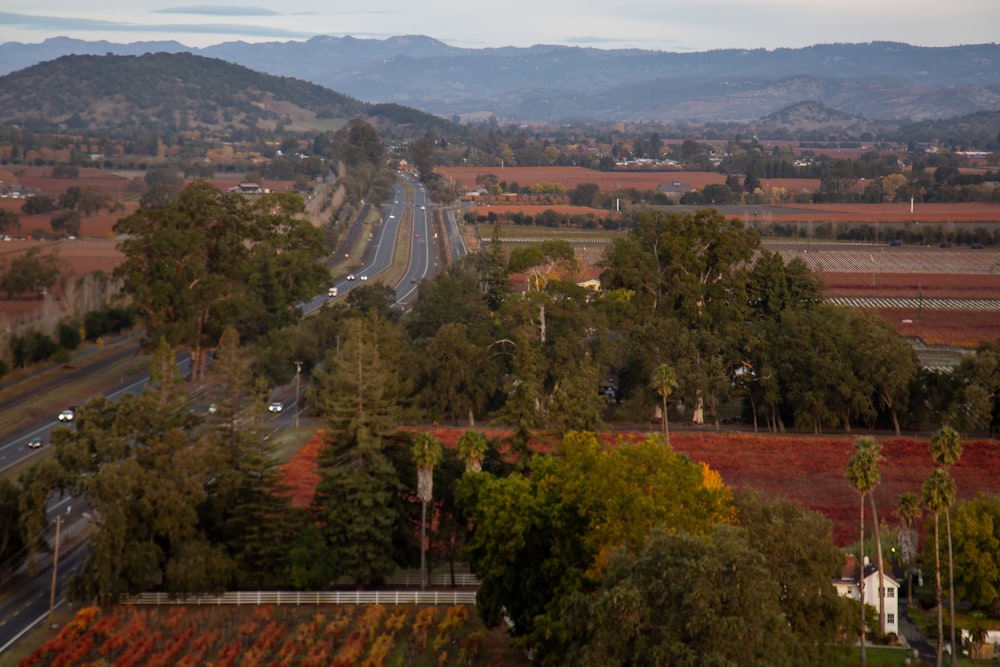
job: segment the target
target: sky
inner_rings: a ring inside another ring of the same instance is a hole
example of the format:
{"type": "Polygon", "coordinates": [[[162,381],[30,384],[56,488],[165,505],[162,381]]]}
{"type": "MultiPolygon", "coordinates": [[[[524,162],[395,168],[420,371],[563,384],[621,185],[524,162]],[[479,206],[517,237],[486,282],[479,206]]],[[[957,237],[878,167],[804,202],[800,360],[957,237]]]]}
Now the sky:
{"type": "Polygon", "coordinates": [[[215,0],[215,4],[181,4],[174,0],[98,0],[86,4],[75,0],[36,0],[25,2],[0,1],[0,42],[36,43],[58,36],[123,43],[139,41],[175,40],[189,47],[203,47],[230,41],[258,42],[304,40],[317,35],[379,39],[403,35],[426,35],[455,47],[474,48],[555,44],[609,49],[634,48],[674,52],[704,51],[723,48],[794,48],[816,44],[891,41],[927,46],[996,43],[1000,37],[1000,0],[701,0],[510,0],[495,4],[474,1],[436,0],[288,0],[259,4],[226,0],[215,0]]]}

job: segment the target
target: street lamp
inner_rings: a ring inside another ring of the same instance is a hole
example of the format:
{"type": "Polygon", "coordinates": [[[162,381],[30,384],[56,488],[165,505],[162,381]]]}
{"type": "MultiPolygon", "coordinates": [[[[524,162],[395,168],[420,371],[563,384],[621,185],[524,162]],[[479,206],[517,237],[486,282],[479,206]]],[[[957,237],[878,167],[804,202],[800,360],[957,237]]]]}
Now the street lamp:
{"type": "Polygon", "coordinates": [[[300,413],[299,404],[300,376],[302,363],[300,360],[295,362],[296,370],[296,380],[295,411],[295,421],[294,425],[297,430],[299,427],[299,411],[300,413]]]}

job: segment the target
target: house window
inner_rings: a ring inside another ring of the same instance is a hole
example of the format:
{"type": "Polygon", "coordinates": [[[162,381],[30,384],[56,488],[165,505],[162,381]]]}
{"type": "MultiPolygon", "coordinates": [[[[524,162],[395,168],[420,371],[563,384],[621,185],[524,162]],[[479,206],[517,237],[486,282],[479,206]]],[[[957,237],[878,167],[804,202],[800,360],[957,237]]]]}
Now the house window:
{"type": "Polygon", "coordinates": [[[895,589],[889,588],[886,591],[886,597],[893,598],[894,596],[895,589]]]}
{"type": "Polygon", "coordinates": [[[888,612],[886,620],[887,624],[895,624],[894,614],[888,612]]]}

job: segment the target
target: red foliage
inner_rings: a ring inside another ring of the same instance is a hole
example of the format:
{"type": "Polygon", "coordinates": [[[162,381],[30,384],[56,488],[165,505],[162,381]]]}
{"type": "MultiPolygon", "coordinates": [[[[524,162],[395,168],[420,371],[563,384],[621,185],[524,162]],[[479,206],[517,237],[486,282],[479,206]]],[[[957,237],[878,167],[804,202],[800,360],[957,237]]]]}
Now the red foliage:
{"type": "Polygon", "coordinates": [[[317,430],[310,438],[282,468],[285,483],[289,489],[290,502],[295,507],[308,507],[311,503],[317,486],[319,482],[318,461],[320,452],[325,439],[325,434],[323,430],[317,430]]]}
{"type": "MultiPolygon", "coordinates": [[[[856,541],[858,497],[847,482],[845,469],[856,438],[848,434],[817,436],[681,430],[680,423],[671,435],[671,445],[678,452],[705,463],[720,473],[725,483],[735,490],[753,490],[766,498],[785,497],[828,517],[833,523],[835,541],[841,547],[856,541]]],[[[905,492],[920,493],[923,482],[934,467],[928,448],[928,438],[879,438],[885,459],[880,467],[882,482],[874,493],[880,519],[890,523],[895,520],[894,509],[898,497],[905,492]]],[[[952,469],[958,488],[958,500],[965,500],[980,492],[996,492],[995,480],[1000,478],[1000,458],[995,441],[973,440],[963,442],[963,457],[952,469]]],[[[454,447],[467,428],[434,427],[428,431],[448,447],[454,447]]],[[[603,442],[613,445],[624,439],[645,437],[645,432],[623,433],[600,433],[603,442]]],[[[538,434],[531,447],[536,451],[547,452],[556,449],[557,439],[538,434]]],[[[490,439],[507,437],[509,430],[481,429],[490,439]]]]}
{"type": "MultiPolygon", "coordinates": [[[[854,438],[848,435],[832,436],[677,432],[671,434],[671,444],[675,450],[705,463],[720,472],[725,482],[735,490],[753,490],[765,497],[786,497],[826,516],[833,522],[835,541],[840,547],[857,541],[858,496],[848,484],[845,473],[847,462],[853,448],[854,438]]],[[[880,519],[891,524],[895,520],[894,509],[899,496],[906,492],[919,494],[924,481],[934,467],[928,448],[928,438],[892,438],[875,438],[882,444],[884,459],[880,467],[882,481],[874,493],[880,519]]],[[[997,443],[986,440],[963,441],[963,458],[951,469],[957,483],[959,500],[969,499],[979,492],[996,492],[995,480],[1000,478],[1000,457],[996,457],[997,443]]]]}

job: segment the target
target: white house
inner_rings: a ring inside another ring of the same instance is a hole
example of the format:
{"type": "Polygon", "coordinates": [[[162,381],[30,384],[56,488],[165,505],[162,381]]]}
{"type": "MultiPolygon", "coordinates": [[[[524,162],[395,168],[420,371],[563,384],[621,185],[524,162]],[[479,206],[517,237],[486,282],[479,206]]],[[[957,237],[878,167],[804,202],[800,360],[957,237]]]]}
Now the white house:
{"type": "MultiPolygon", "coordinates": [[[[899,635],[898,608],[899,583],[889,574],[886,567],[883,574],[885,585],[885,592],[886,632],[899,635]]],[[[860,599],[860,590],[857,561],[853,556],[846,555],[845,566],[839,578],[834,580],[834,586],[839,594],[856,600],[860,599]]],[[[879,610],[879,577],[877,568],[865,557],[864,575],[865,603],[879,610]]]]}

